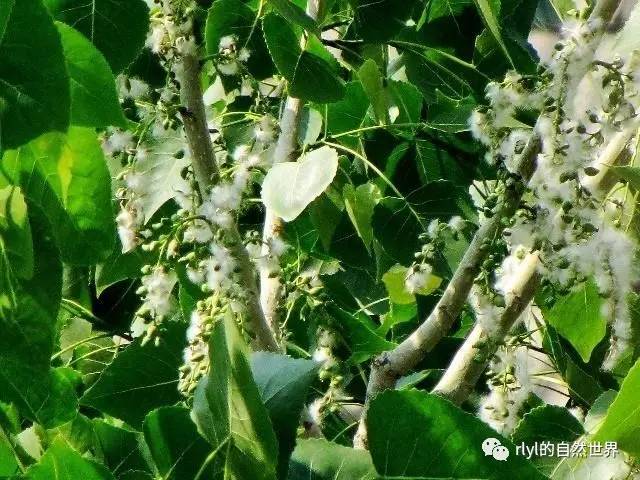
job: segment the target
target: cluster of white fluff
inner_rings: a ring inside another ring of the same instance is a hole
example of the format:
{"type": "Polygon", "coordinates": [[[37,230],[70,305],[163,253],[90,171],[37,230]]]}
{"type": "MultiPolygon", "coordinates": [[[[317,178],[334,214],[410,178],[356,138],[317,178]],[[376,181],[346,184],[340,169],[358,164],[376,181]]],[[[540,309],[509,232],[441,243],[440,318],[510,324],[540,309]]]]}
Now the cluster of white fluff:
{"type": "Polygon", "coordinates": [[[525,347],[514,347],[508,346],[500,349],[492,361],[491,368],[492,377],[489,383],[490,393],[482,399],[479,414],[481,419],[497,431],[506,435],[512,432],[519,420],[519,413],[532,390],[531,378],[528,365],[527,351],[525,347]]]}
{"type": "Polygon", "coordinates": [[[216,64],[216,68],[221,74],[229,76],[237,75],[242,72],[242,65],[247,62],[250,56],[250,51],[248,48],[240,46],[238,37],[235,35],[228,35],[221,38],[219,44],[218,61],[216,64]]]}
{"type": "Polygon", "coordinates": [[[167,316],[171,314],[175,307],[172,295],[172,292],[177,282],[177,275],[173,272],[168,270],[163,266],[159,265],[154,267],[149,266],[145,267],[141,281],[142,284],[135,293],[141,295],[143,301],[141,306],[138,310],[131,328],[134,337],[143,337],[143,344],[154,338],[158,326],[167,316]]]}
{"type": "Polygon", "coordinates": [[[488,159],[500,162],[512,173],[516,173],[528,141],[534,134],[541,139],[541,150],[536,159],[536,168],[528,185],[524,213],[514,218],[507,237],[509,255],[496,276],[495,288],[506,296],[518,276],[518,262],[531,250],[540,249],[541,271],[548,280],[563,288],[570,288],[588,278],[594,278],[601,294],[608,298],[607,316],[613,328],[612,344],[606,367],[612,368],[627,348],[631,334],[628,297],[637,274],[630,257],[636,246],[620,221],[625,208],[624,196],[608,194],[612,186],[604,175],[613,163],[635,159],[634,136],[639,124],[636,113],[640,107],[638,52],[622,57],[601,43],[599,22],[573,20],[565,25],[563,38],[541,77],[535,84],[515,73],[509,73],[503,83],[489,85],[486,92],[491,108],[473,113],[470,122],[471,133],[488,147],[488,159]],[[518,113],[524,110],[541,112],[533,131],[516,119],[518,113]]]}

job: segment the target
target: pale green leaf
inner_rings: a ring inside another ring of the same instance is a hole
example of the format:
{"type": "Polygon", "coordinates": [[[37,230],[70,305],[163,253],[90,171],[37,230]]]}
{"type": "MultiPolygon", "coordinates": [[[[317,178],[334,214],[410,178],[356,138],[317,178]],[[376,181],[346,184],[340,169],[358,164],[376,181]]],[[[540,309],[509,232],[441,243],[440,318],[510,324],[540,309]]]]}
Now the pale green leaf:
{"type": "Polygon", "coordinates": [[[327,146],[323,146],[304,155],[296,162],[285,162],[274,165],[267,174],[262,185],[262,200],[266,207],[270,209],[278,216],[288,222],[293,220],[300,215],[309,204],[322,193],[332,182],[336,174],[338,166],[338,154],[336,150],[327,146]]]}

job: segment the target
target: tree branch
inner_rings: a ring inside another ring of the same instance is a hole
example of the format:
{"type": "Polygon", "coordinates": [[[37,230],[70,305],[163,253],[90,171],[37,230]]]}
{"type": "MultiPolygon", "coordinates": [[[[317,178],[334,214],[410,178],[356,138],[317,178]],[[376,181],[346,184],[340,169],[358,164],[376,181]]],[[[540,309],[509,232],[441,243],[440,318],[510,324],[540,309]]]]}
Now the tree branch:
{"type": "MultiPolygon", "coordinates": [[[[365,417],[370,400],[382,391],[393,388],[398,378],[406,374],[426,356],[450,329],[462,310],[489,248],[491,240],[497,237],[505,227],[504,220],[510,218],[519,206],[522,192],[517,185],[506,187],[505,195],[493,217],[485,220],[474,236],[457,269],[439,301],[427,319],[406,339],[395,348],[378,356],[372,363],[366,396],[364,413],[354,440],[354,447],[359,448],[367,448],[365,417]]],[[[525,180],[529,179],[534,169],[535,160],[540,150],[541,143],[537,134],[533,134],[521,156],[519,169],[525,180]]]]}
{"type": "MultiPolygon", "coordinates": [[[[189,146],[192,156],[192,164],[201,197],[204,199],[209,190],[219,179],[219,173],[209,131],[206,120],[202,89],[200,85],[200,65],[198,60],[195,56],[187,54],[182,57],[183,73],[180,86],[182,97],[186,107],[181,108],[181,113],[189,146]]],[[[240,281],[244,288],[247,296],[246,303],[248,320],[247,328],[254,336],[255,349],[278,351],[278,345],[260,306],[256,281],[256,273],[239,231],[235,227],[228,232],[231,239],[231,250],[240,268],[240,281]]]]}
{"type": "MultiPolygon", "coordinates": [[[[285,105],[280,118],[280,132],[274,153],[274,163],[293,161],[293,156],[297,149],[297,138],[303,110],[303,102],[299,99],[288,96],[285,101],[285,105]]],[[[267,322],[273,334],[277,335],[280,329],[279,306],[282,295],[282,284],[280,276],[274,274],[266,264],[260,270],[260,303],[267,322]]],[[[265,215],[262,237],[263,242],[262,255],[270,255],[270,243],[279,237],[284,227],[283,221],[267,208],[265,215]]],[[[323,0],[308,0],[306,9],[307,15],[316,21],[323,7],[323,0]]],[[[304,37],[301,41],[303,49],[306,42],[304,37]]]]}
{"type": "MultiPolygon", "coordinates": [[[[355,448],[367,448],[366,415],[370,401],[380,392],[394,387],[397,379],[410,371],[441,339],[449,329],[463,308],[475,278],[485,257],[487,243],[504,229],[503,220],[512,216],[520,201],[520,195],[515,192],[507,190],[505,197],[494,217],[486,221],[478,230],[440,300],[426,320],[405,340],[394,349],[377,357],[372,363],[363,413],[354,441],[355,448]]],[[[530,139],[522,155],[518,171],[527,183],[535,170],[535,159],[540,149],[540,139],[534,134],[530,139]]],[[[610,21],[618,5],[618,0],[599,0],[589,18],[595,24],[595,29],[600,30],[610,21]],[[597,25],[599,19],[602,25],[597,25]]]]}
{"type": "MultiPolygon", "coordinates": [[[[515,296],[509,303],[498,320],[497,333],[490,338],[483,330],[480,324],[476,324],[454,357],[451,363],[432,392],[439,394],[459,405],[467,399],[500,344],[509,332],[523,311],[533,298],[540,279],[537,270],[539,259],[537,254],[530,254],[522,268],[514,289],[515,296]]],[[[622,162],[626,155],[626,147],[628,143],[637,132],[638,124],[635,122],[617,134],[607,146],[594,167],[599,170],[599,175],[584,178],[583,182],[590,190],[594,196],[599,196],[610,189],[611,167],[622,162]]]]}
{"type": "Polygon", "coordinates": [[[516,280],[512,293],[513,297],[503,311],[493,335],[488,335],[478,322],[457,352],[447,370],[432,392],[439,394],[459,405],[467,399],[498,347],[526,308],[531,302],[539,284],[540,277],[537,272],[539,258],[537,253],[528,254],[522,265],[520,274],[516,280]]]}

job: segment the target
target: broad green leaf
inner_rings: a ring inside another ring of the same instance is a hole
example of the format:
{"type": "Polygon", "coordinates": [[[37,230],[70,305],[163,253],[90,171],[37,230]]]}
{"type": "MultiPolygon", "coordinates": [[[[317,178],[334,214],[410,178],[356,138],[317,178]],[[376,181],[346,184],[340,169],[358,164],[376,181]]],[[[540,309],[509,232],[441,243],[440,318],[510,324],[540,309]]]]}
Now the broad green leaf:
{"type": "Polygon", "coordinates": [[[16,148],[49,131],[65,131],[69,125],[70,107],[69,81],[60,38],[52,19],[40,0],[3,0],[0,12],[0,153],[4,149],[16,148]]]}
{"type": "Polygon", "coordinates": [[[47,450],[39,462],[28,469],[25,476],[25,480],[114,480],[114,476],[103,466],[89,459],[85,458],[72,448],[64,443],[63,439],[57,439],[53,443],[47,450]]]}
{"type": "Polygon", "coordinates": [[[0,189],[0,234],[4,241],[4,246],[11,268],[16,276],[26,279],[32,278],[34,266],[34,256],[31,231],[27,214],[27,205],[19,187],[8,186],[0,189]]]}
{"type": "Polygon", "coordinates": [[[612,166],[611,169],[615,174],[623,180],[627,182],[635,191],[640,191],[640,167],[620,166],[612,166]]]}
{"type": "Polygon", "coordinates": [[[366,361],[379,353],[393,349],[396,345],[396,343],[388,341],[376,331],[376,326],[370,318],[362,312],[353,315],[346,311],[333,305],[329,305],[328,310],[330,314],[335,320],[351,351],[351,355],[348,362],[355,365],[366,361]]]}
{"type": "Polygon", "coordinates": [[[303,111],[300,121],[300,126],[298,130],[298,141],[303,148],[316,143],[322,132],[323,122],[323,115],[317,110],[312,108],[306,107],[303,111]]]}
{"type": "Polygon", "coordinates": [[[132,63],[143,48],[149,26],[149,10],[144,0],[45,0],[45,3],[56,19],[71,26],[80,32],[92,42],[104,55],[114,73],[119,73],[132,63]]]}
{"type": "Polygon", "coordinates": [[[424,100],[420,92],[417,87],[410,83],[402,81],[389,80],[387,83],[387,89],[389,100],[389,114],[391,122],[397,124],[406,124],[410,123],[415,124],[419,122],[421,117],[424,100]]]}
{"type": "Polygon", "coordinates": [[[153,341],[142,346],[139,338],[117,355],[111,364],[106,367],[98,379],[81,399],[81,404],[95,409],[124,421],[134,428],[139,428],[146,414],[153,409],[166,405],[173,405],[181,399],[177,389],[178,377],[178,369],[182,364],[182,352],[186,342],[184,324],[170,321],[166,323],[166,331],[161,334],[160,346],[155,346],[153,341]]]}
{"type": "Polygon", "coordinates": [[[545,320],[551,324],[557,331],[573,345],[585,362],[589,361],[593,350],[602,340],[606,334],[606,319],[602,313],[603,300],[599,294],[597,287],[593,281],[589,280],[581,285],[577,290],[561,298],[549,309],[543,310],[545,320]]]}
{"type": "Polygon", "coordinates": [[[471,96],[458,100],[455,100],[448,97],[437,90],[436,93],[436,102],[430,105],[428,119],[429,126],[447,133],[458,133],[470,130],[468,121],[472,112],[476,108],[476,103],[471,96]]]}
{"type": "Polygon", "coordinates": [[[368,59],[360,68],[357,74],[363,88],[367,95],[372,106],[375,117],[379,124],[385,125],[389,123],[389,104],[388,93],[385,87],[385,83],[377,64],[373,59],[368,59]]]}
{"type": "Polygon", "coordinates": [[[288,480],[375,480],[377,476],[369,454],[366,450],[356,450],[322,439],[308,439],[299,441],[290,461],[288,480]]]}
{"type": "Polygon", "coordinates": [[[284,162],[274,165],[267,174],[262,185],[262,200],[266,207],[272,210],[276,215],[289,222],[299,216],[310,203],[326,190],[333,180],[337,172],[338,164],[338,154],[336,150],[327,146],[323,146],[304,155],[296,162],[284,162]]]}
{"type": "Polygon", "coordinates": [[[115,234],[113,210],[111,198],[110,175],[94,130],[72,126],[67,134],[57,133],[46,134],[15,150],[6,151],[2,159],[2,166],[14,184],[20,185],[26,198],[42,208],[51,222],[55,238],[64,260],[71,264],[93,264],[107,257],[112,251],[115,234]]]}
{"type": "Polygon", "coordinates": [[[251,9],[248,3],[238,0],[215,0],[208,11],[205,33],[205,37],[207,52],[213,56],[219,53],[221,38],[228,36],[235,36],[239,46],[246,48],[251,52],[246,66],[250,72],[259,79],[265,78],[273,74],[273,67],[263,34],[261,25],[258,18],[258,14],[251,9]]]}
{"type": "Polygon", "coordinates": [[[500,18],[501,0],[474,0],[479,11],[487,27],[499,45],[507,59],[513,64],[511,57],[503,38],[500,23],[500,18]]]}
{"type": "Polygon", "coordinates": [[[549,441],[553,443],[563,442],[572,442],[580,436],[584,434],[584,428],[578,419],[571,414],[568,409],[552,405],[542,405],[527,412],[518,424],[511,435],[511,439],[515,445],[523,442],[528,445],[532,445],[536,442],[549,441]]]}
{"type": "Polygon", "coordinates": [[[618,392],[614,390],[607,390],[596,399],[587,413],[584,422],[584,428],[587,433],[592,434],[596,432],[599,429],[606,417],[607,411],[617,396],[618,392]]]}
{"type": "Polygon", "coordinates": [[[295,23],[309,32],[313,33],[320,34],[316,21],[308,15],[306,13],[303,9],[290,0],[269,0],[269,3],[286,19],[290,22],[295,23]]]}
{"type": "Polygon", "coordinates": [[[126,253],[122,253],[121,245],[118,243],[111,255],[102,263],[96,266],[95,275],[96,294],[99,296],[110,286],[123,280],[132,279],[139,277],[141,269],[145,264],[150,264],[156,260],[154,253],[143,251],[140,247],[126,253]]]}
{"type": "Polygon", "coordinates": [[[359,236],[368,250],[370,249],[373,238],[372,219],[375,206],[381,198],[381,193],[378,187],[371,183],[367,183],[355,187],[351,184],[346,184],[343,190],[343,194],[346,210],[359,236]]]}
{"type": "MultiPolygon", "coordinates": [[[[343,98],[337,102],[328,104],[326,110],[326,118],[325,122],[328,133],[335,135],[343,134],[361,128],[365,120],[370,105],[369,100],[360,82],[354,81],[345,84],[345,94],[343,98]]],[[[357,145],[357,137],[354,135],[342,135],[336,139],[341,143],[353,146],[357,145]]]]}
{"type": "MultiPolygon", "coordinates": [[[[514,444],[530,446],[547,442],[554,444],[563,443],[572,443],[585,433],[583,426],[572,414],[568,409],[552,405],[542,405],[527,412],[520,421],[511,435],[511,440],[514,444]]],[[[558,462],[558,457],[539,456],[534,454],[531,459],[540,470],[547,474],[551,473],[558,462]]]]}
{"type": "MultiPolygon", "coordinates": [[[[149,413],[143,422],[144,437],[154,463],[162,478],[168,480],[194,479],[200,472],[201,478],[216,478],[213,472],[215,462],[207,459],[212,447],[198,433],[195,425],[191,419],[187,408],[176,406],[160,408],[149,413]]],[[[221,451],[220,457],[224,456],[221,451]]]]}
{"type": "Polygon", "coordinates": [[[129,470],[145,470],[148,468],[140,447],[142,437],[141,433],[129,430],[111,424],[101,419],[93,419],[93,428],[95,436],[95,445],[100,459],[114,474],[118,475],[129,470]]]}
{"type": "Polygon", "coordinates": [[[261,400],[259,391],[252,377],[248,357],[248,349],[243,340],[233,317],[229,314],[214,326],[209,343],[209,351],[211,366],[208,376],[202,379],[196,390],[191,416],[195,422],[199,431],[215,449],[224,447],[226,479],[239,480],[252,479],[259,480],[274,480],[276,475],[278,452],[277,440],[270,421],[268,412],[261,400]]]}
{"type": "MultiPolygon", "coordinates": [[[[409,272],[408,268],[398,264],[392,267],[382,276],[382,280],[389,294],[390,301],[396,304],[401,305],[413,304],[416,300],[415,295],[408,291],[406,287],[405,282],[409,272]]],[[[428,295],[434,292],[442,283],[442,279],[435,275],[429,274],[423,287],[416,291],[417,294],[424,295],[428,295]]]]}
{"type": "Polygon", "coordinates": [[[408,265],[414,261],[414,253],[420,249],[418,237],[421,232],[425,231],[428,224],[433,218],[438,218],[448,221],[452,216],[459,215],[466,217],[474,215],[470,197],[466,190],[446,181],[437,181],[428,183],[405,198],[389,197],[382,199],[375,209],[373,219],[374,235],[386,253],[397,263],[408,265]]]}
{"type": "Polygon", "coordinates": [[[294,359],[284,355],[265,352],[254,352],[251,357],[251,370],[262,401],[267,409],[278,441],[279,450],[278,473],[280,479],[285,477],[290,457],[296,443],[297,430],[300,424],[301,413],[311,384],[316,377],[317,371],[320,365],[313,361],[301,359],[294,359]]]}
{"type": "Polygon", "coordinates": [[[338,101],[344,97],[344,85],[342,81],[333,71],[328,63],[322,58],[308,51],[303,51],[299,57],[297,63],[293,78],[290,80],[289,91],[291,96],[305,100],[321,103],[330,103],[338,101]]]}
{"type": "Polygon", "coordinates": [[[554,468],[549,477],[552,480],[610,480],[627,478],[630,470],[623,456],[619,454],[614,457],[594,456],[590,456],[587,454],[586,458],[574,457],[562,458],[554,468]]]}
{"type": "Polygon", "coordinates": [[[366,42],[381,43],[385,42],[393,38],[405,27],[406,21],[410,19],[416,0],[382,0],[374,2],[366,0],[350,0],[355,12],[355,19],[358,32],[366,42]]]}
{"type": "Polygon", "coordinates": [[[0,390],[0,400],[15,403],[21,414],[32,420],[51,427],[68,420],[75,412],[75,395],[72,388],[61,373],[49,369],[56,331],[56,319],[61,298],[62,268],[58,252],[51,238],[51,233],[43,213],[35,205],[29,204],[29,219],[34,248],[34,267],[31,279],[16,279],[8,262],[4,245],[5,239],[0,236],[0,332],[0,382],[3,386],[0,390]]]}
{"type": "Polygon", "coordinates": [[[378,473],[385,476],[452,477],[458,479],[485,478],[544,479],[534,466],[522,457],[515,455],[515,446],[474,416],[466,412],[439,396],[414,390],[404,391],[388,391],[378,395],[371,403],[367,416],[369,447],[374,464],[378,473]],[[491,456],[485,456],[481,445],[486,438],[497,438],[510,453],[506,461],[497,461],[491,456]]]}
{"type": "Polygon", "coordinates": [[[278,70],[289,82],[288,90],[291,96],[319,103],[331,103],[339,100],[345,95],[345,87],[335,71],[335,66],[328,60],[332,58],[323,46],[317,42],[310,42],[308,48],[303,51],[300,47],[300,36],[288,23],[284,18],[272,12],[263,18],[264,35],[269,51],[278,70]]]}
{"type": "Polygon", "coordinates": [[[427,103],[433,103],[437,101],[437,91],[453,99],[462,99],[470,95],[481,96],[487,82],[488,78],[478,71],[476,67],[445,51],[435,48],[418,45],[404,55],[407,77],[411,83],[419,89],[427,103]]]}
{"type": "Polygon", "coordinates": [[[603,423],[594,435],[592,440],[604,442],[609,441],[618,443],[619,448],[634,456],[640,455],[640,410],[638,406],[638,392],[640,388],[640,360],[631,369],[624,380],[617,396],[609,408],[603,423]]]}
{"type": "Polygon", "coordinates": [[[109,126],[126,126],[126,122],[118,100],[113,73],[103,55],[81,33],[62,23],[58,22],[57,27],[61,38],[70,78],[71,94],[71,123],[77,126],[103,128],[109,126]]]}

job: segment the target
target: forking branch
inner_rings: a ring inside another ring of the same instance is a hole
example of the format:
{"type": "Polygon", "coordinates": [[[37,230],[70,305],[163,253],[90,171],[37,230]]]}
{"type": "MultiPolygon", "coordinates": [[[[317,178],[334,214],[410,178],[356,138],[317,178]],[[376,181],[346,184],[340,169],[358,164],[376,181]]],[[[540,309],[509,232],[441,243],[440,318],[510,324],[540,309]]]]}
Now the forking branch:
{"type": "MultiPolygon", "coordinates": [[[[425,321],[406,339],[393,349],[378,356],[372,363],[367,389],[364,409],[354,441],[355,448],[367,448],[366,416],[370,402],[376,395],[385,390],[394,388],[397,380],[411,370],[433,349],[449,330],[463,309],[476,277],[486,256],[490,242],[503,231],[506,219],[510,218],[518,207],[522,192],[511,186],[505,185],[505,193],[493,217],[485,220],[480,226],[452,278],[439,301],[425,321]]],[[[515,170],[519,172],[525,186],[535,171],[535,161],[541,147],[541,140],[535,132],[529,139],[515,170]]],[[[614,14],[618,3],[607,0],[599,0],[589,19],[595,30],[601,31],[614,14]]],[[[508,308],[510,315],[516,317],[519,309],[515,306],[524,308],[529,302],[526,298],[527,291],[535,291],[533,277],[531,282],[521,282],[522,293],[516,296],[517,303],[508,308]]]]}

